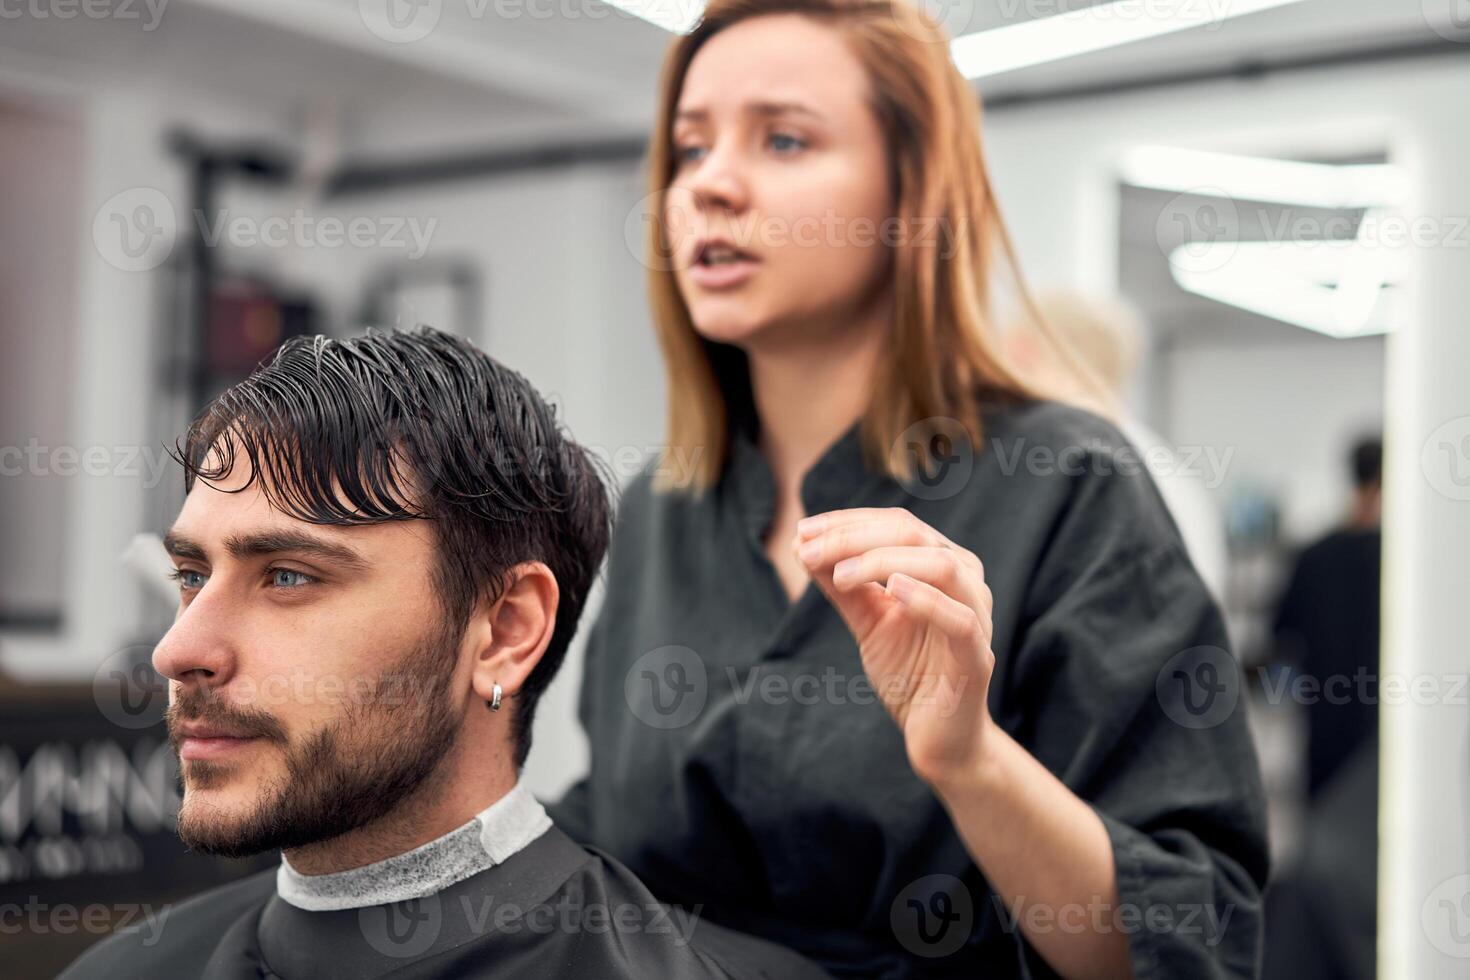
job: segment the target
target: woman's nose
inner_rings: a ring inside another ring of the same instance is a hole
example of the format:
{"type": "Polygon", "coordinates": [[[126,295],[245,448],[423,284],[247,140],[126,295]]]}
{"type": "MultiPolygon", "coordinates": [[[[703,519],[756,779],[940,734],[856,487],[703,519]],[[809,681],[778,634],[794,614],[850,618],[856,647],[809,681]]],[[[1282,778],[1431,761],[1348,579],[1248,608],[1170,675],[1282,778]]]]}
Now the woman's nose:
{"type": "Polygon", "coordinates": [[[747,207],[749,194],[748,177],[732,149],[717,147],[711,149],[704,159],[697,163],[688,186],[694,194],[699,205],[704,208],[740,211],[747,207]]]}

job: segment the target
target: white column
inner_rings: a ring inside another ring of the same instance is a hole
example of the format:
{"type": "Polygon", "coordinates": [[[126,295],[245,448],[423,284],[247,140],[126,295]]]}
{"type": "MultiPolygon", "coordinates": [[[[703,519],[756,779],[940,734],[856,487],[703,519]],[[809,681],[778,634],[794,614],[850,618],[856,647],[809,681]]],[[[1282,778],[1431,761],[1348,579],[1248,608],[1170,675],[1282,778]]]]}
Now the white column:
{"type": "Polygon", "coordinates": [[[1461,77],[1457,92],[1425,92],[1396,155],[1410,172],[1415,191],[1406,215],[1436,242],[1408,246],[1413,257],[1407,318],[1389,342],[1385,481],[1383,675],[1404,677],[1408,695],[1394,705],[1386,688],[1380,710],[1382,725],[1379,888],[1380,975],[1388,980],[1448,980],[1470,976],[1470,712],[1461,683],[1470,667],[1470,223],[1470,128],[1457,108],[1470,99],[1470,77],[1461,77]]]}

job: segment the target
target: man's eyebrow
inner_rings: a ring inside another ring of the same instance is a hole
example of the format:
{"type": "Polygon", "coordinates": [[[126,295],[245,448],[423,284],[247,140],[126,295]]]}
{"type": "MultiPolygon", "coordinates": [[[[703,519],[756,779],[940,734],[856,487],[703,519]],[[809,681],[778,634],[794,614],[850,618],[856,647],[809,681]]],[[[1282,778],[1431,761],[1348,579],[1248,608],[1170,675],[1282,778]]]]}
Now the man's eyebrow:
{"type": "Polygon", "coordinates": [[[206,560],[206,554],[201,545],[177,531],[171,529],[164,535],[163,542],[166,551],[173,557],[197,560],[206,560]]]}
{"type": "MultiPolygon", "coordinates": [[[[748,114],[764,117],[772,117],[787,114],[798,114],[807,115],[819,120],[823,118],[820,113],[800,102],[787,100],[759,100],[746,103],[742,108],[748,114]]],[[[701,122],[707,120],[710,114],[707,109],[699,107],[678,110],[675,117],[675,122],[701,122]]]]}
{"type": "MultiPolygon", "coordinates": [[[[238,561],[287,553],[293,553],[314,556],[340,565],[355,571],[365,571],[371,564],[352,548],[304,532],[291,530],[280,530],[228,536],[224,542],[226,551],[238,561]]],[[[207,560],[206,550],[199,543],[171,529],[164,537],[165,548],[172,556],[197,560],[207,560]]]]}

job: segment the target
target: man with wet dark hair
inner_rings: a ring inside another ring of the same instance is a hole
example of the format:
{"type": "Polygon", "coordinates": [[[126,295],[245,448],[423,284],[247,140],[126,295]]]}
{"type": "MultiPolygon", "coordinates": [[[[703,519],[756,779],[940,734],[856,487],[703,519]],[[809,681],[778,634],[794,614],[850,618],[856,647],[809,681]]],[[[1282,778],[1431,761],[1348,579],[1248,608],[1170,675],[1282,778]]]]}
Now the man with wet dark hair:
{"type": "Polygon", "coordinates": [[[563,658],[610,537],[610,506],[600,470],[526,380],[460,338],[423,328],[344,340],[293,338],[256,372],[215,399],[191,426],[176,454],[185,469],[186,501],[165,539],[181,594],[176,622],[154,651],[154,666],[169,682],[168,724],[184,787],[177,831],[194,850],[236,857],[281,849],[280,866],[171,908],[160,934],[120,933],[88,951],[65,977],[464,977],[821,976],[789,951],[698,921],[698,911],[663,907],[625,867],[561,834],[521,781],[535,707],[563,658]]]}

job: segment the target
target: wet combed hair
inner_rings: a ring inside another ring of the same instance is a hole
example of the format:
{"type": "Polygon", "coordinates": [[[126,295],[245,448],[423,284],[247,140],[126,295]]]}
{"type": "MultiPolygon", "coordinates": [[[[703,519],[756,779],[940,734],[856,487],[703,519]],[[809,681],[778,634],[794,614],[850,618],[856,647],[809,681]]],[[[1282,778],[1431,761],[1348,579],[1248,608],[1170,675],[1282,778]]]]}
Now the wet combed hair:
{"type": "Polygon", "coordinates": [[[272,507],[295,518],[318,525],[359,525],[425,518],[435,529],[438,555],[434,582],[451,635],[458,638],[478,602],[497,599],[508,583],[507,574],[517,563],[541,560],[558,581],[559,600],[551,643],[514,700],[512,724],[516,764],[525,763],[535,706],[563,660],[609,540],[612,516],[605,467],[566,434],[555,412],[525,379],[461,338],[423,326],[410,332],[369,330],[364,336],[340,341],[319,336],[291,338],[247,378],[221,393],[203,410],[171,453],[184,466],[186,494],[198,479],[213,483],[227,475],[242,452],[272,507]]]}

